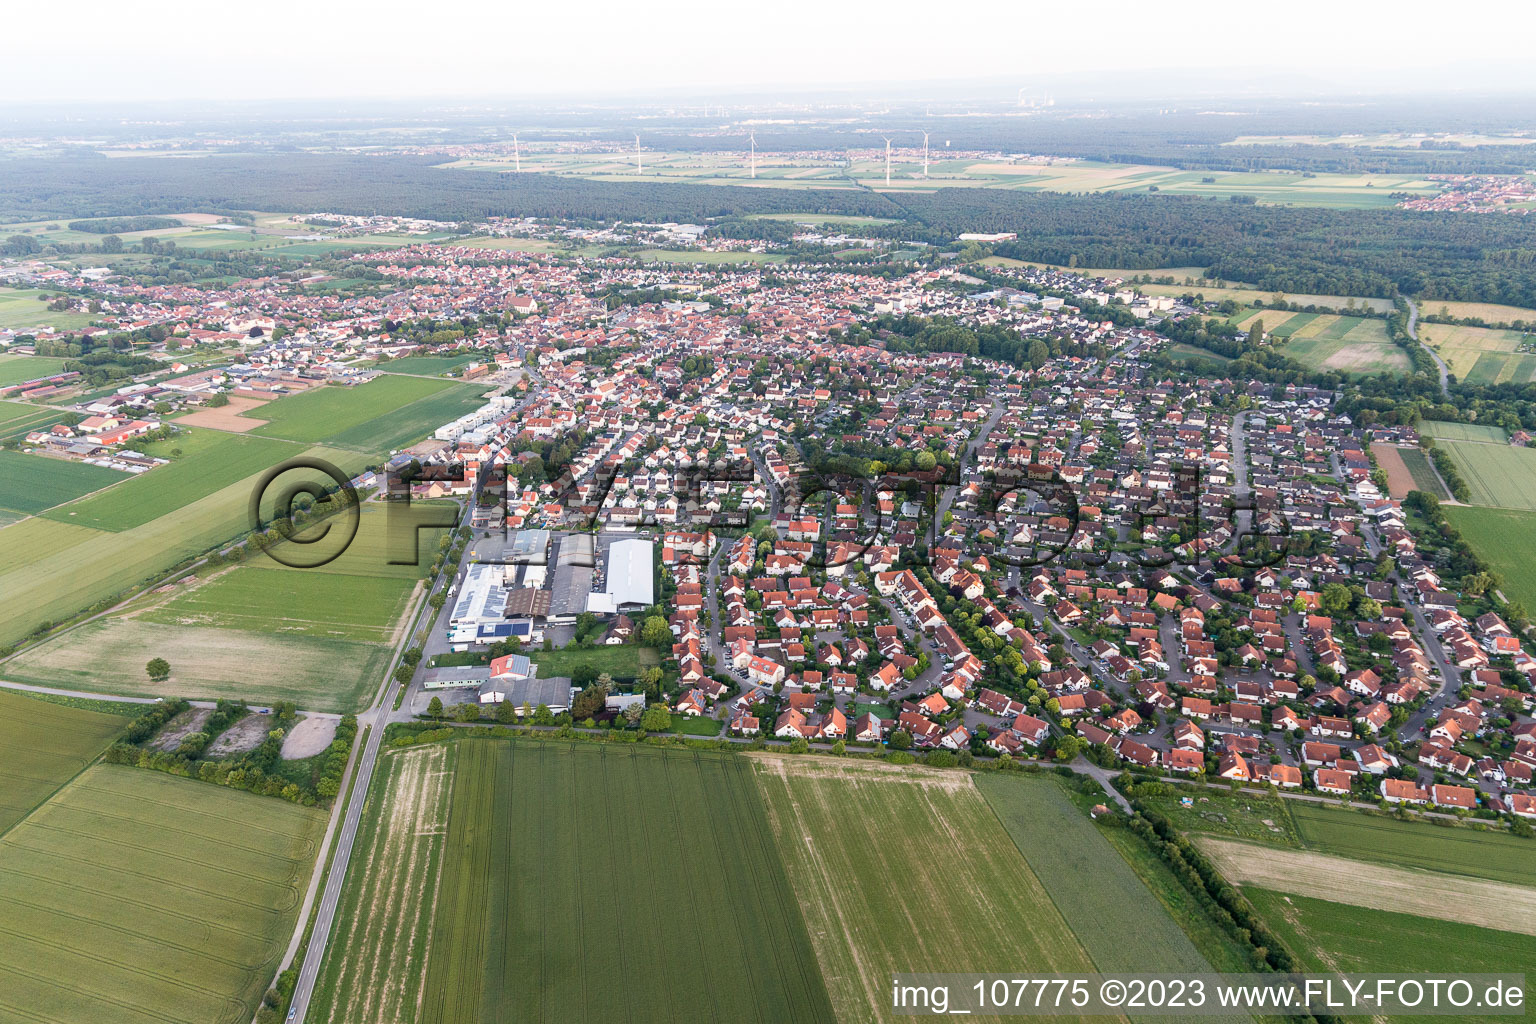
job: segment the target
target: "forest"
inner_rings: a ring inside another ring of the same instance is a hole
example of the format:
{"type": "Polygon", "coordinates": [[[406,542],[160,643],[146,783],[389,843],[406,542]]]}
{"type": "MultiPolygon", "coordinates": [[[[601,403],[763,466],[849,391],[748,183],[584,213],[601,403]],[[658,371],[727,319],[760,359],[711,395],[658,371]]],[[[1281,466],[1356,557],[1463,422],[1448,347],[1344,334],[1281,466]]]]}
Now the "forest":
{"type": "Polygon", "coordinates": [[[997,246],[997,254],[1058,265],[1146,270],[1199,265],[1211,276],[1271,291],[1470,301],[1536,306],[1536,234],[1523,216],[1379,210],[1337,210],[1146,194],[1083,195],[952,188],[929,194],[883,194],[857,189],[800,190],[679,184],[598,182],[544,175],[474,173],[433,168],[430,158],[292,154],[179,160],[85,157],[0,161],[0,219],[162,216],[188,209],[395,213],[456,222],[498,215],[555,218],[574,224],[615,221],[722,221],[733,235],[742,231],[749,215],[771,213],[834,214],[897,219],[901,223],[865,226],[864,233],[945,247],[965,231],[1015,231],[1018,240],[997,246]]]}

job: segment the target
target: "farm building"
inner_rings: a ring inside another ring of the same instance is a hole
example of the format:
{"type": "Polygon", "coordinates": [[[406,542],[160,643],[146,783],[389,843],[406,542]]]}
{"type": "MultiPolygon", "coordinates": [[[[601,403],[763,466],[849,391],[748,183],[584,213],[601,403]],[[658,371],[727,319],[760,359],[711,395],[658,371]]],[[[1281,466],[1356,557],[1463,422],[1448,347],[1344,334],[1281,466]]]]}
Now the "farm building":
{"type": "Polygon", "coordinates": [[[481,704],[493,704],[509,702],[520,708],[525,704],[533,708],[543,705],[548,707],[553,713],[558,714],[569,710],[572,697],[572,686],[570,677],[557,677],[542,679],[515,677],[507,677],[494,680],[488,680],[479,687],[479,700],[481,704]]]}

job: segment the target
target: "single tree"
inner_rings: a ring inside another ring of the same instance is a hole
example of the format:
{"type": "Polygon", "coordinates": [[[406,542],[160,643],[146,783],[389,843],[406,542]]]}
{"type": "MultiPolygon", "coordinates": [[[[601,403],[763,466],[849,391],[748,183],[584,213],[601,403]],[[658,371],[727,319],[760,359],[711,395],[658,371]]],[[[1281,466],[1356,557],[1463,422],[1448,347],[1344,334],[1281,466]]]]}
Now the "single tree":
{"type": "Polygon", "coordinates": [[[171,666],[165,659],[157,657],[150,660],[146,666],[146,671],[151,681],[160,682],[165,680],[170,676],[171,666]]]}

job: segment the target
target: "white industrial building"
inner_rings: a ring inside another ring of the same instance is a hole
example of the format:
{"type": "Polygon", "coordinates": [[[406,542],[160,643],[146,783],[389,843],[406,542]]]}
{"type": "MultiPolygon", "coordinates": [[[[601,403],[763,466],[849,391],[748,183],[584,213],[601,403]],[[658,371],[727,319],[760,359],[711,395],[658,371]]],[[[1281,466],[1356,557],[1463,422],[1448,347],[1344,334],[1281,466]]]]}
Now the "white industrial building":
{"type": "Polygon", "coordinates": [[[655,603],[653,541],[637,538],[627,538],[611,543],[607,556],[607,584],[605,592],[592,592],[588,597],[588,610],[602,614],[608,614],[645,608],[655,603]]]}

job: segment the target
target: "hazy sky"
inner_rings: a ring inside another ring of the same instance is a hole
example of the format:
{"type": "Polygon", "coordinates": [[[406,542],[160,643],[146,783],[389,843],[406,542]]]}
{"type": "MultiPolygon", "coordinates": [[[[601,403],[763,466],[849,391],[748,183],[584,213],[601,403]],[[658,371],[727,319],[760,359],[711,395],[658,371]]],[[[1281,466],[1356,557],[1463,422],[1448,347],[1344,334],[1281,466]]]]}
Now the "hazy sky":
{"type": "Polygon", "coordinates": [[[1425,82],[1454,84],[1463,73],[1498,83],[1536,86],[1528,55],[1536,8],[1529,0],[1454,4],[1349,0],[1290,0],[1282,4],[1151,2],[1039,3],[1034,0],[854,3],[845,0],[777,0],[755,4],[697,0],[482,2],[471,0],[270,0],[252,5],[183,0],[76,0],[64,5],[17,3],[6,14],[7,57],[0,104],[56,101],[332,97],[607,95],[684,88],[691,94],[764,85],[1016,77],[1116,69],[1211,68],[1357,79],[1374,71],[1423,74],[1425,82]]]}

